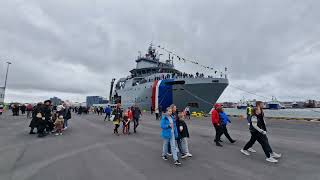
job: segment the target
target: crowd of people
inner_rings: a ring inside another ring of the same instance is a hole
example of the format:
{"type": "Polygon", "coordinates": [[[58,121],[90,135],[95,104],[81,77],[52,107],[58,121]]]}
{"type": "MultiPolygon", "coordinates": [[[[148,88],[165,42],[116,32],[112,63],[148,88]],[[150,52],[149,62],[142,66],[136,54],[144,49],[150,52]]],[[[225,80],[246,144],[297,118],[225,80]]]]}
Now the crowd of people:
{"type": "Polygon", "coordinates": [[[63,102],[62,104],[55,107],[53,107],[50,100],[47,100],[42,103],[43,102],[40,102],[32,108],[32,112],[31,117],[32,119],[29,126],[30,130],[29,134],[38,134],[38,137],[44,137],[50,134],[61,135],[62,135],[63,131],[67,130],[68,126],[68,122],[71,118],[71,110],[69,105],[63,102]],[[37,132],[34,132],[35,129],[37,129],[37,132]]]}
{"type": "MultiPolygon", "coordinates": [[[[30,125],[30,134],[38,134],[38,137],[44,137],[50,134],[61,135],[69,127],[68,122],[71,118],[71,111],[79,114],[92,112],[94,114],[102,115],[105,113],[104,121],[113,121],[114,127],[112,132],[119,137],[119,129],[122,124],[122,134],[127,135],[131,135],[130,126],[133,122],[133,132],[137,134],[137,128],[139,124],[142,113],[140,109],[137,105],[123,109],[119,102],[113,109],[109,105],[104,108],[100,107],[82,108],[84,107],[71,107],[66,103],[56,106],[52,106],[51,101],[47,100],[34,106],[30,104],[21,106],[14,104],[10,107],[14,116],[19,115],[19,109],[23,115],[27,111],[27,118],[32,118],[30,125]]],[[[173,104],[163,112],[162,106],[154,110],[151,107],[151,114],[155,113],[156,120],[160,120],[161,136],[163,140],[162,149],[162,159],[167,161],[169,156],[172,156],[175,165],[181,165],[179,159],[190,158],[192,155],[189,150],[188,140],[190,136],[187,124],[185,120],[190,118],[191,114],[189,105],[181,112],[178,111],[176,106],[173,104]]],[[[251,105],[247,107],[247,117],[248,127],[251,137],[245,145],[239,152],[247,156],[257,151],[252,148],[256,141],[261,145],[266,157],[266,161],[273,163],[278,162],[282,155],[274,152],[270,145],[267,134],[267,128],[265,120],[262,102],[257,101],[255,108],[251,105]]],[[[228,126],[231,122],[228,116],[225,112],[221,104],[215,104],[211,111],[211,116],[212,124],[216,132],[214,142],[219,147],[223,147],[221,138],[223,134],[229,140],[232,145],[237,141],[231,137],[228,131],[228,126]]],[[[3,111],[3,106],[0,105],[0,116],[3,111]]]]}
{"type": "MultiPolygon", "coordinates": [[[[172,155],[175,165],[182,165],[178,158],[183,158],[192,157],[189,151],[188,144],[189,133],[187,125],[184,120],[190,117],[190,107],[185,108],[183,112],[178,113],[175,105],[172,105],[166,109],[166,113],[162,116],[160,126],[162,130],[161,132],[161,136],[163,139],[162,153],[162,157],[164,160],[168,160],[168,155],[172,155]]],[[[239,151],[247,156],[257,151],[252,148],[256,141],[261,145],[264,152],[266,156],[266,161],[273,163],[278,162],[282,155],[273,151],[269,143],[267,135],[267,130],[262,106],[262,102],[257,102],[255,108],[252,106],[248,106],[247,113],[247,118],[249,130],[251,137],[247,144],[239,151]]],[[[215,144],[219,147],[223,147],[221,137],[223,134],[233,145],[236,141],[229,135],[228,128],[228,124],[231,122],[228,116],[224,111],[222,104],[215,104],[211,111],[211,116],[212,124],[216,132],[214,140],[215,144]]],[[[156,115],[156,119],[158,119],[158,115],[156,115]]]]}
{"type": "MultiPolygon", "coordinates": [[[[114,128],[113,132],[114,134],[119,136],[119,134],[118,130],[120,126],[120,125],[122,121],[123,133],[124,134],[131,134],[130,131],[130,123],[133,122],[134,124],[134,133],[137,133],[137,128],[139,125],[140,118],[142,114],[141,110],[140,109],[137,105],[130,107],[129,106],[126,110],[122,110],[121,105],[119,102],[116,106],[116,108],[112,111],[112,115],[114,116],[113,120],[114,128]]],[[[111,116],[110,115],[111,111],[110,107],[107,107],[105,110],[106,114],[106,118],[111,116]]]]}

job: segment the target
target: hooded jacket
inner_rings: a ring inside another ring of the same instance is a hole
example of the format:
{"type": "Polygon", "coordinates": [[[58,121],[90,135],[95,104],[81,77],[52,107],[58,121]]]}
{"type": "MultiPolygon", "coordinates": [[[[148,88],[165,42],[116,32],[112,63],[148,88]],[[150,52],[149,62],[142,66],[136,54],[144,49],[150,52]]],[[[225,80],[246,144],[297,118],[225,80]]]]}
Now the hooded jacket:
{"type": "Polygon", "coordinates": [[[222,125],[227,125],[228,123],[232,123],[231,122],[226,113],[224,112],[220,112],[219,114],[220,120],[222,125]]]}

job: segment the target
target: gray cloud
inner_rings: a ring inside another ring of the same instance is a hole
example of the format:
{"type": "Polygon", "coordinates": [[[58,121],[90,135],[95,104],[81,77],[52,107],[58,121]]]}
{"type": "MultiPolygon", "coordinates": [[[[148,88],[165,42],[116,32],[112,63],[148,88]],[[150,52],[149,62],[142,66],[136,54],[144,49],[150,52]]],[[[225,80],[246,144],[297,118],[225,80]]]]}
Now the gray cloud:
{"type": "MultiPolygon", "coordinates": [[[[140,0],[134,1],[95,1],[85,0],[63,1],[35,1],[8,0],[1,3],[0,12],[0,58],[1,62],[0,76],[4,77],[5,63],[6,59],[10,59],[13,63],[10,73],[7,96],[7,101],[38,101],[54,95],[73,100],[82,101],[84,96],[92,94],[107,96],[111,79],[128,75],[128,71],[135,67],[134,60],[139,51],[144,51],[152,39],[155,44],[163,45],[175,51],[182,56],[194,59],[222,70],[226,65],[229,69],[230,84],[266,96],[274,95],[284,100],[311,98],[318,98],[320,76],[316,76],[319,66],[319,58],[320,27],[318,20],[319,16],[320,2],[313,0],[298,1],[292,0],[277,1],[231,0],[217,1],[203,0],[197,1],[185,0],[169,1],[171,0],[155,1],[140,0]]],[[[244,96],[248,98],[258,98],[233,88],[230,86],[219,100],[237,100],[244,96]]],[[[182,64],[176,63],[177,68],[183,71],[189,72],[204,71],[200,68],[189,64],[182,64]]]]}

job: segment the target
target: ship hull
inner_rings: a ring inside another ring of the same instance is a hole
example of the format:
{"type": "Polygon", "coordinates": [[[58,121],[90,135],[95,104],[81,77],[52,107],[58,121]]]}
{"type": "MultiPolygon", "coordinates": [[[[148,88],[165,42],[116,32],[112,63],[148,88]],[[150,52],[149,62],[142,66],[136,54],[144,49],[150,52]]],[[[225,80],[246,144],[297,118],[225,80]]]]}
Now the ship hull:
{"type": "Polygon", "coordinates": [[[212,108],[212,106],[219,98],[228,85],[228,80],[223,78],[182,78],[180,79],[169,79],[160,81],[152,82],[148,82],[143,84],[128,88],[117,90],[117,95],[121,97],[121,103],[124,109],[137,104],[141,109],[150,111],[152,106],[153,110],[159,108],[159,110],[164,111],[169,105],[174,104],[176,105],[178,109],[183,110],[186,106],[190,106],[191,111],[200,111],[209,112],[212,108]]]}

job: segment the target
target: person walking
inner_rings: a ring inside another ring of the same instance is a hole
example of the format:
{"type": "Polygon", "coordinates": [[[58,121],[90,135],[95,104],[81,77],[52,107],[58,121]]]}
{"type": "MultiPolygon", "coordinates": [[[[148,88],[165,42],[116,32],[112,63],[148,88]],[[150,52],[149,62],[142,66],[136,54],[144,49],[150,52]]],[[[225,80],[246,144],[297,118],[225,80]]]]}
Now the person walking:
{"type": "MultiPolygon", "coordinates": [[[[176,126],[179,127],[180,127],[180,121],[178,113],[179,115],[179,113],[177,109],[176,105],[173,104],[170,106],[172,110],[172,116],[174,119],[176,123],[176,126]]],[[[176,138],[178,149],[180,153],[181,156],[185,156],[186,155],[182,152],[184,152],[182,148],[181,142],[181,138],[182,138],[180,134],[180,132],[178,129],[178,137],[176,138]]]]}
{"type": "Polygon", "coordinates": [[[136,103],[133,109],[132,116],[133,114],[134,129],[134,133],[138,133],[137,132],[136,130],[139,125],[139,121],[142,114],[140,109],[137,105],[136,103]]]}
{"type": "Polygon", "coordinates": [[[114,130],[114,134],[118,135],[119,137],[118,129],[123,116],[123,112],[121,108],[121,104],[119,102],[113,112],[114,117],[115,115],[113,123],[115,125],[114,130]]]}
{"type": "Polygon", "coordinates": [[[162,117],[161,121],[160,126],[162,130],[161,133],[161,137],[163,138],[162,157],[163,160],[168,160],[167,156],[168,152],[168,146],[170,143],[171,152],[173,156],[175,166],[176,165],[181,165],[181,164],[178,158],[175,140],[178,136],[178,132],[175,120],[174,119],[172,116],[172,108],[168,107],[167,110],[166,114],[162,117]]]}
{"type": "Polygon", "coordinates": [[[37,134],[34,131],[35,128],[37,128],[37,132],[39,133],[39,129],[38,125],[40,120],[41,122],[42,115],[41,113],[42,103],[38,103],[33,110],[31,117],[32,119],[29,125],[30,129],[29,135],[30,134],[37,134]],[[40,114],[38,114],[39,112],[40,114]],[[41,118],[40,116],[41,115],[41,118]]]}
{"type": "Polygon", "coordinates": [[[251,118],[253,114],[253,106],[249,104],[247,104],[246,112],[247,116],[248,125],[250,126],[251,118]]]}
{"type": "MultiPolygon", "coordinates": [[[[32,131],[29,132],[33,132],[33,128],[36,127],[37,127],[37,129],[38,137],[41,138],[46,136],[45,130],[46,128],[46,123],[43,109],[44,107],[43,102],[42,104],[41,102],[37,104],[36,108],[34,108],[33,113],[33,120],[35,120],[35,125],[34,125],[30,127],[32,131]]],[[[29,133],[32,134],[34,133],[29,133]]]]}
{"type": "Polygon", "coordinates": [[[30,104],[29,103],[26,107],[27,115],[27,119],[32,118],[32,116],[33,106],[30,104]]]}
{"type": "Polygon", "coordinates": [[[45,100],[47,101],[44,101],[43,113],[45,120],[45,124],[46,128],[45,128],[47,133],[51,133],[52,130],[53,132],[54,126],[54,122],[52,120],[52,116],[51,103],[53,103],[49,100],[45,100]]]}
{"type": "Polygon", "coordinates": [[[243,154],[249,156],[250,154],[248,150],[248,149],[252,147],[255,142],[258,141],[262,147],[264,152],[266,156],[266,161],[273,163],[277,163],[278,162],[277,158],[279,158],[283,155],[273,152],[273,151],[269,143],[267,135],[267,131],[266,124],[264,120],[264,113],[262,107],[262,102],[257,101],[256,105],[256,109],[254,109],[252,119],[251,117],[250,125],[250,129],[251,137],[249,141],[244,147],[244,148],[240,150],[243,154]]]}
{"type": "Polygon", "coordinates": [[[0,104],[0,115],[2,115],[4,108],[3,104],[0,104]]]}
{"type": "Polygon", "coordinates": [[[235,143],[236,141],[232,139],[228,132],[227,126],[229,122],[230,124],[231,122],[227,115],[224,111],[222,107],[219,113],[219,114],[221,125],[222,134],[224,134],[230,142],[231,143],[235,143]]]}
{"type": "Polygon", "coordinates": [[[159,108],[156,108],[155,111],[156,120],[159,120],[160,116],[159,115],[159,108]]]}
{"type": "Polygon", "coordinates": [[[187,117],[185,118],[190,120],[191,115],[190,111],[190,107],[188,106],[187,106],[184,111],[186,116],[187,117]]]}
{"type": "Polygon", "coordinates": [[[105,118],[104,119],[105,122],[107,118],[109,122],[110,121],[111,109],[109,104],[105,109],[104,111],[106,114],[105,118]]]}
{"type": "Polygon", "coordinates": [[[179,126],[177,128],[179,132],[179,135],[178,133],[181,142],[182,152],[183,156],[180,157],[183,159],[188,157],[192,157],[192,155],[189,151],[188,141],[189,137],[189,133],[187,125],[184,120],[185,118],[185,117],[184,113],[179,113],[179,126]]]}
{"type": "Polygon", "coordinates": [[[62,131],[64,128],[64,120],[63,115],[59,115],[56,119],[54,123],[56,132],[55,136],[56,135],[57,137],[58,135],[62,135],[62,131]]]}
{"type": "Polygon", "coordinates": [[[222,107],[221,104],[216,104],[215,103],[214,108],[211,112],[211,115],[212,123],[215,129],[216,133],[214,141],[217,144],[215,145],[221,147],[223,146],[219,143],[222,142],[220,138],[223,133],[221,126],[219,112],[220,112],[222,107]]]}
{"type": "Polygon", "coordinates": [[[24,104],[23,103],[20,107],[21,114],[24,115],[26,111],[26,105],[24,104]]]}
{"type": "Polygon", "coordinates": [[[62,114],[64,119],[64,123],[63,126],[64,130],[68,129],[69,127],[69,123],[68,123],[71,118],[72,118],[70,106],[66,103],[63,103],[63,112],[62,114]]]}

